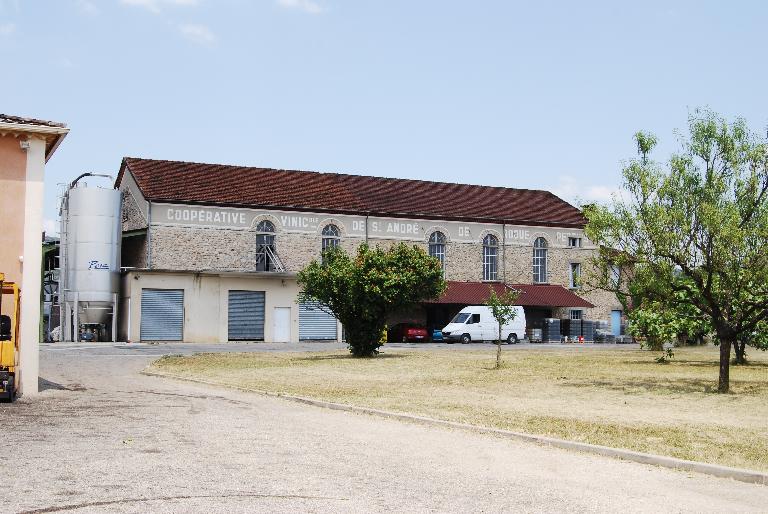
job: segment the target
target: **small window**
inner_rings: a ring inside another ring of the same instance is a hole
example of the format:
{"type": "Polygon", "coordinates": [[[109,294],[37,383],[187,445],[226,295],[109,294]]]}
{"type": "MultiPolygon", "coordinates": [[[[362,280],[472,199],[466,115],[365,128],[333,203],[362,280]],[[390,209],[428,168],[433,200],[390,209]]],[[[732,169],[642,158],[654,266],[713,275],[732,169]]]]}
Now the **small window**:
{"type": "Polygon", "coordinates": [[[580,287],[581,263],[570,263],[570,288],[574,289],[580,287]]]}
{"type": "Polygon", "coordinates": [[[479,313],[477,314],[472,314],[472,317],[470,323],[474,324],[479,323],[480,323],[480,315],[479,313]]]}
{"type": "Polygon", "coordinates": [[[581,320],[583,315],[583,311],[581,310],[571,310],[570,313],[570,319],[573,320],[581,320]]]}
{"type": "Polygon", "coordinates": [[[338,246],[340,241],[340,231],[338,227],[333,224],[329,224],[324,227],[322,232],[322,236],[321,251],[324,252],[330,248],[334,248],[338,246]]]}
{"type": "Polygon", "coordinates": [[[582,239],[578,237],[568,237],[568,246],[572,248],[580,248],[582,245],[582,239]]]}
{"type": "Polygon", "coordinates": [[[274,225],[271,221],[267,220],[262,220],[264,221],[259,222],[256,228],[257,233],[274,233],[275,229],[274,225]]]}
{"type": "Polygon", "coordinates": [[[483,280],[488,281],[496,281],[498,278],[498,240],[494,235],[488,234],[483,240],[483,280]]]}

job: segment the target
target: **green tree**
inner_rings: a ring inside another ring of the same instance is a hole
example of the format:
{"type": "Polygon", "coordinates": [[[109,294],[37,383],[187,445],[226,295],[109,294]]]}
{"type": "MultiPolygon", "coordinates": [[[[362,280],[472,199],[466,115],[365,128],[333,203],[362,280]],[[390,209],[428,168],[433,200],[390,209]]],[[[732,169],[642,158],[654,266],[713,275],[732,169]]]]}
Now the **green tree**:
{"type": "Polygon", "coordinates": [[[730,123],[712,112],[696,111],[689,119],[690,136],[682,145],[682,150],[663,165],[651,160],[650,154],[656,143],[655,137],[642,133],[636,134],[639,158],[630,161],[623,171],[625,196],[616,198],[610,207],[594,205],[585,207],[587,237],[604,249],[596,259],[597,269],[608,270],[612,265],[631,270],[631,285],[611,278],[612,273],[598,273],[595,284],[604,289],[632,295],[672,311],[688,307],[711,327],[720,345],[719,392],[728,392],[731,348],[735,351],[737,363],[745,362],[745,344],[753,344],[757,329],[768,321],[768,199],[768,143],[749,131],[744,119],[730,123]]]}
{"type": "Polygon", "coordinates": [[[338,247],[324,251],[321,261],[314,260],[298,274],[298,282],[302,289],[298,301],[314,301],[342,322],[345,328],[347,343],[352,354],[359,357],[368,357],[377,354],[381,344],[381,335],[390,314],[413,306],[419,302],[439,297],[444,291],[446,286],[439,260],[430,256],[421,248],[401,243],[387,250],[362,244],[359,248],[356,256],[352,257],[338,247]]]}
{"type": "Polygon", "coordinates": [[[489,286],[490,295],[486,303],[490,309],[498,325],[498,330],[496,360],[495,369],[501,368],[501,353],[502,331],[503,325],[507,324],[516,318],[517,312],[514,306],[519,296],[520,292],[516,290],[506,287],[506,291],[500,295],[497,294],[493,286],[489,286]]]}
{"type": "Polygon", "coordinates": [[[698,343],[702,341],[704,336],[712,332],[708,322],[698,311],[689,304],[683,303],[677,305],[663,304],[657,301],[648,300],[629,312],[629,330],[632,335],[641,339],[642,345],[646,348],[653,351],[664,351],[664,343],[674,343],[689,342],[698,343]]]}

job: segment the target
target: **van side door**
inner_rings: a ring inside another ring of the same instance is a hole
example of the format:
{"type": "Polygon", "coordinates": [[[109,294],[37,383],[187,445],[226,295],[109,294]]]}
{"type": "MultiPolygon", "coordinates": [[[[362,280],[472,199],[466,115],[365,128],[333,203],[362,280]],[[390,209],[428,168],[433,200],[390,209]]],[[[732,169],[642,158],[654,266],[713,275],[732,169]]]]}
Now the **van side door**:
{"type": "Polygon", "coordinates": [[[480,334],[479,335],[479,339],[486,341],[494,339],[493,332],[493,326],[492,317],[486,312],[481,312],[479,315],[479,323],[478,325],[480,334]]]}
{"type": "Polygon", "coordinates": [[[468,328],[468,332],[473,341],[483,341],[483,332],[481,315],[478,313],[472,313],[469,321],[468,328]]]}
{"type": "Polygon", "coordinates": [[[495,319],[490,312],[486,313],[483,313],[481,317],[481,323],[483,331],[483,341],[496,341],[498,337],[498,325],[495,319]]]}

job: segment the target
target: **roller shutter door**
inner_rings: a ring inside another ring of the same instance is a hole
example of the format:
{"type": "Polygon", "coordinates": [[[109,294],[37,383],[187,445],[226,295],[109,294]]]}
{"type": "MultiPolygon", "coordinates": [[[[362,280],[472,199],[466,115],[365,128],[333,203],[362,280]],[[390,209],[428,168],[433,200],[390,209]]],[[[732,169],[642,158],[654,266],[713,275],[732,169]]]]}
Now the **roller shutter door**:
{"type": "Polygon", "coordinates": [[[228,340],[264,340],[265,298],[265,293],[262,291],[241,291],[229,290],[228,309],[228,340]]]}
{"type": "Polygon", "coordinates": [[[179,341],[183,340],[184,290],[142,289],[141,310],[140,339],[146,341],[179,341]]]}
{"type": "Polygon", "coordinates": [[[336,340],[337,336],[337,320],[331,315],[320,309],[317,305],[317,303],[299,303],[299,334],[300,340],[336,340]]]}

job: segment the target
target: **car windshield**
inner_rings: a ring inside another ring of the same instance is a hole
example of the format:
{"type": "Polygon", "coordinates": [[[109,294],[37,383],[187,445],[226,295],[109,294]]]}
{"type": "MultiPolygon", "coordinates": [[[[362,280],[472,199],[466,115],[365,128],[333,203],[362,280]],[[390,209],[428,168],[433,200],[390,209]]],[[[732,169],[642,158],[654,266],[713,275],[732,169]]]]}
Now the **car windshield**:
{"type": "Polygon", "coordinates": [[[468,313],[459,313],[453,318],[452,323],[465,323],[470,316],[470,314],[468,313]]]}

